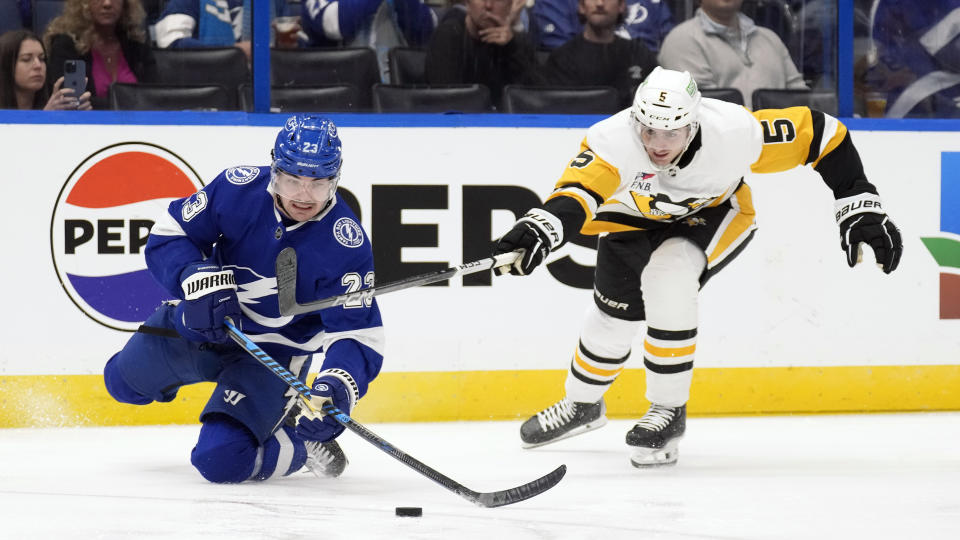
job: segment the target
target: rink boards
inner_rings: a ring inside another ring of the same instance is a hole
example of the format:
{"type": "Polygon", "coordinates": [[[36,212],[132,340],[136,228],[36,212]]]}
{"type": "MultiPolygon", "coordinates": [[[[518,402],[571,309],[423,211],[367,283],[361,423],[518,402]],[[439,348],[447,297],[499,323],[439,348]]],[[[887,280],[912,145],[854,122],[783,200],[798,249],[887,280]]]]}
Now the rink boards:
{"type": "MultiPolygon", "coordinates": [[[[898,271],[886,276],[870,263],[849,270],[840,249],[830,192],[810,169],[750,177],[760,228],[748,249],[703,289],[691,414],[707,415],[960,409],[960,211],[960,134],[952,132],[853,131],[868,177],[878,186],[886,208],[904,234],[905,254],[898,271]]],[[[6,284],[6,313],[0,362],[0,426],[194,422],[213,386],[186,387],[173,403],[138,407],[116,405],[105,393],[99,371],[160,298],[145,275],[142,248],[150,224],[172,199],[189,193],[231,165],[266,165],[277,126],[105,125],[1,125],[0,135],[7,171],[0,190],[6,202],[3,279],[6,284]]],[[[365,421],[401,421],[518,418],[559,399],[583,310],[591,300],[589,281],[594,250],[573,244],[551,257],[549,266],[526,278],[481,276],[454,279],[450,285],[403,290],[379,298],[388,339],[384,370],[356,412],[365,421]]],[[[486,257],[488,241],[506,231],[515,216],[548,193],[568,160],[576,155],[583,127],[382,127],[344,116],[340,124],[344,146],[343,197],[357,206],[375,247],[379,283],[486,257]]],[[[644,409],[642,359],[636,354],[606,397],[612,416],[633,416],[644,409]]]]}

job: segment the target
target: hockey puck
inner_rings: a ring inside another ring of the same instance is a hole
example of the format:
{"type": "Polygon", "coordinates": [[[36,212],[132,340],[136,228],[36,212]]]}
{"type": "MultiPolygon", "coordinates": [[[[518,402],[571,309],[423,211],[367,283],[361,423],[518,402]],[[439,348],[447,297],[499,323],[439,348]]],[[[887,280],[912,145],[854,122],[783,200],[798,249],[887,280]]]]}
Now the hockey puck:
{"type": "Polygon", "coordinates": [[[396,507],[395,512],[396,516],[405,517],[421,517],[423,512],[421,507],[396,507]]]}

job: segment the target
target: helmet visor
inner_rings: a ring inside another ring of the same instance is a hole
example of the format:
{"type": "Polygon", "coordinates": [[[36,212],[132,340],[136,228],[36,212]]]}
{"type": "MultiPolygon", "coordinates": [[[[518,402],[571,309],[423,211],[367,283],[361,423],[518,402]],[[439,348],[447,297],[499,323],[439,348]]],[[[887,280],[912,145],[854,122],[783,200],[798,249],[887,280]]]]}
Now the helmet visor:
{"type": "Polygon", "coordinates": [[[685,126],[675,129],[659,129],[648,126],[639,123],[637,126],[641,140],[646,148],[660,150],[681,150],[686,147],[690,130],[690,126],[685,126]]]}
{"type": "Polygon", "coordinates": [[[318,178],[312,178],[293,175],[274,167],[273,174],[274,189],[277,195],[294,201],[306,203],[325,203],[330,199],[336,186],[336,177],[318,178]]]}

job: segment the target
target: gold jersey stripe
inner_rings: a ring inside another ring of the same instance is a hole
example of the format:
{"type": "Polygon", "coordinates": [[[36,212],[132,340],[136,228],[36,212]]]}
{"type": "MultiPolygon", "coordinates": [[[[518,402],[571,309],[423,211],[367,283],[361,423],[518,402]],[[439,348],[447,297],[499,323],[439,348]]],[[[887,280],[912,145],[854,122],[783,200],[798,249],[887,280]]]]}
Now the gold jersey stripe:
{"type": "Polygon", "coordinates": [[[612,233],[644,230],[643,228],[603,221],[591,220],[582,227],[580,232],[585,235],[596,235],[602,233],[612,233]]]}
{"type": "Polygon", "coordinates": [[[754,226],[755,212],[752,201],[752,194],[750,188],[745,184],[741,184],[740,188],[732,195],[736,201],[739,212],[731,221],[723,231],[720,238],[715,247],[708,255],[708,267],[720,257],[737,242],[735,242],[754,226]]]}
{"type": "Polygon", "coordinates": [[[579,350],[577,350],[574,355],[574,359],[578,367],[591,374],[603,377],[610,377],[619,374],[624,368],[623,366],[612,370],[601,369],[590,365],[580,357],[579,350]]]}
{"type": "Polygon", "coordinates": [[[696,345],[692,345],[684,347],[674,347],[668,348],[655,346],[644,340],[644,350],[659,358],[670,358],[693,355],[695,353],[696,345]]]}

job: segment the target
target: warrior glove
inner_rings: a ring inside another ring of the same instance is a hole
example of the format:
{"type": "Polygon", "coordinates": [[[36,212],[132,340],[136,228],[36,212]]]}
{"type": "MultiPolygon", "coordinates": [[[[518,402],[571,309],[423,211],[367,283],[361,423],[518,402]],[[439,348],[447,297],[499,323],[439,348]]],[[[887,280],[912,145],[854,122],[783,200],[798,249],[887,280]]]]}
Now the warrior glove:
{"type": "MultiPolygon", "coordinates": [[[[359,392],[357,384],[349,373],[341,369],[328,369],[319,373],[315,379],[311,391],[311,401],[318,410],[329,401],[342,412],[349,415],[359,398],[359,392]]],[[[326,415],[321,418],[310,418],[302,415],[297,426],[297,433],[305,440],[324,442],[331,441],[340,435],[345,430],[344,426],[331,417],[326,415]]]]}
{"type": "Polygon", "coordinates": [[[241,312],[236,292],[237,288],[232,270],[223,270],[217,265],[206,263],[194,263],[186,267],[181,273],[180,278],[185,301],[178,305],[175,321],[178,331],[186,338],[192,341],[226,343],[229,337],[223,324],[225,317],[230,317],[239,323],[241,312]]]}
{"type": "Polygon", "coordinates": [[[862,260],[862,244],[867,244],[872,248],[878,265],[884,272],[889,274],[897,268],[902,254],[902,239],[898,229],[882,209],[879,196],[871,193],[862,193],[857,195],[840,199],[835,202],[835,216],[840,228],[841,246],[846,254],[848,265],[852,268],[862,260]]]}
{"type": "Polygon", "coordinates": [[[551,251],[557,249],[563,242],[563,227],[559,218],[543,209],[534,208],[515,223],[512,229],[500,238],[493,252],[496,255],[517,251],[521,253],[520,257],[510,266],[504,266],[497,269],[499,273],[506,273],[507,268],[511,274],[521,276],[530,274],[536,267],[540,265],[551,251]]]}

